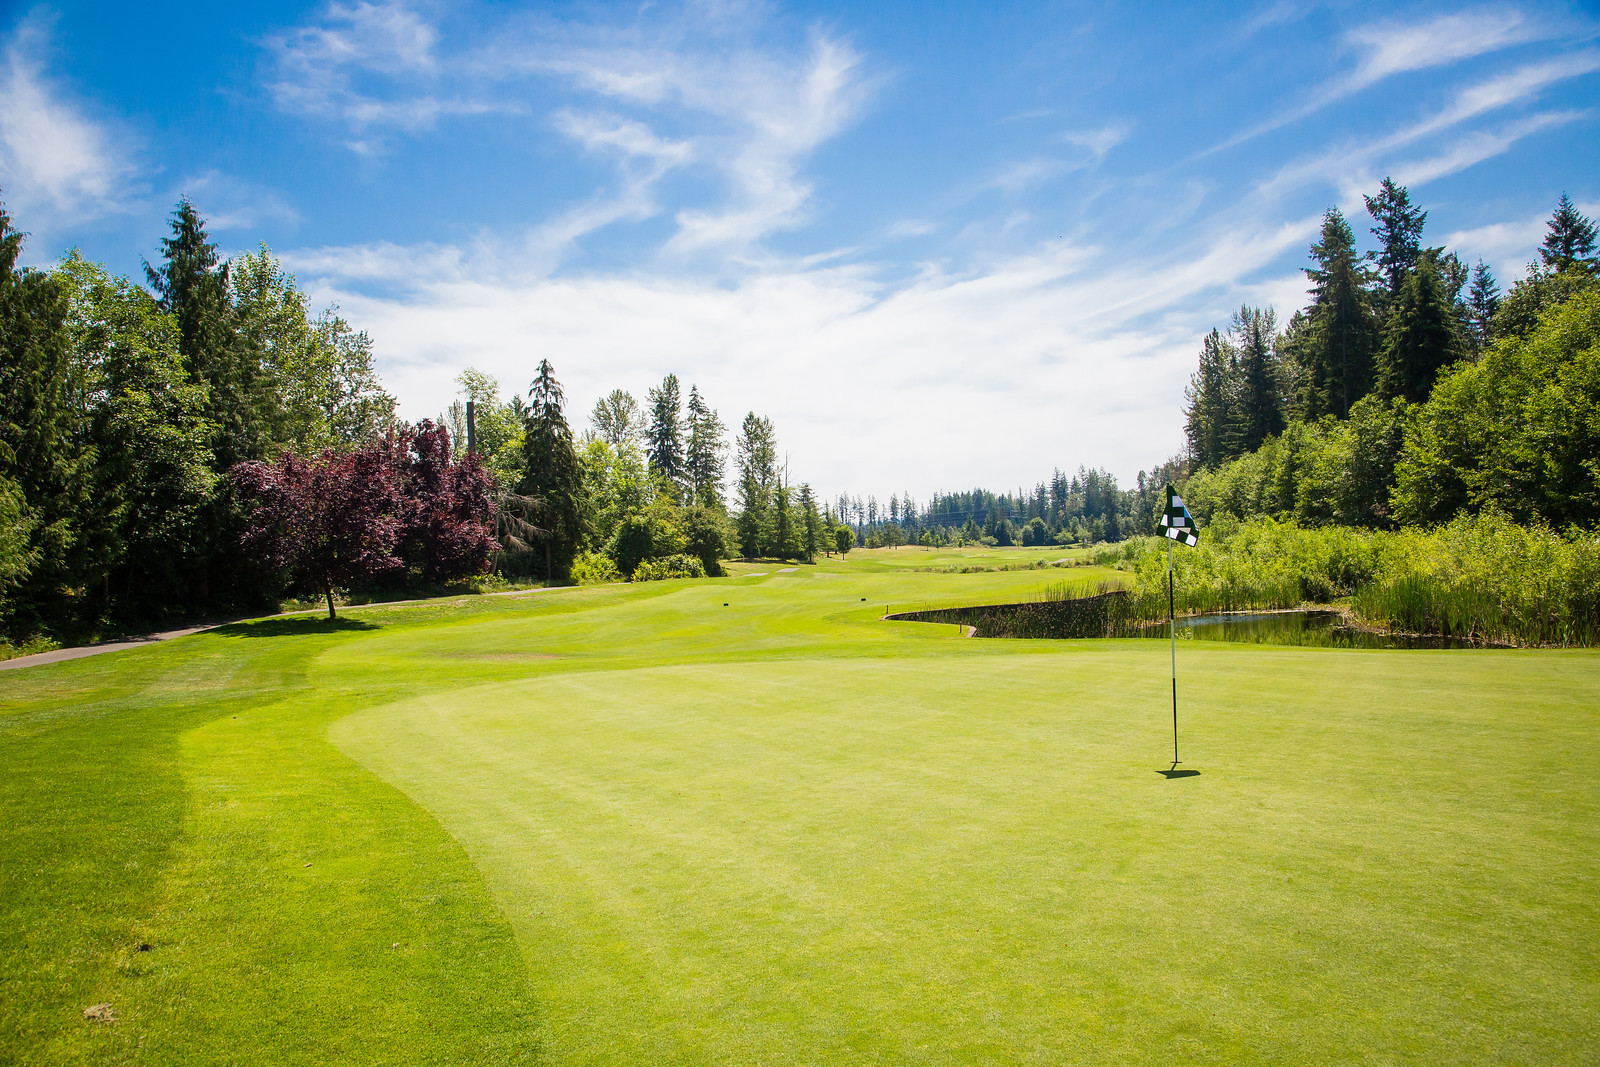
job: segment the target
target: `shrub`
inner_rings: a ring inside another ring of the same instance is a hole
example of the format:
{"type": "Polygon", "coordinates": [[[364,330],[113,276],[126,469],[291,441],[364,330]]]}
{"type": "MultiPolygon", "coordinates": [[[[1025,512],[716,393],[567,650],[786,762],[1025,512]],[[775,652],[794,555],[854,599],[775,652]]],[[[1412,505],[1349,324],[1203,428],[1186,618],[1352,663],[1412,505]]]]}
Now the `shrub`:
{"type": "Polygon", "coordinates": [[[659,559],[642,561],[633,573],[632,580],[636,582],[680,578],[701,578],[706,577],[704,566],[698,558],[684,554],[677,554],[659,559]]]}
{"type": "Polygon", "coordinates": [[[583,552],[578,555],[573,564],[570,573],[571,580],[578,584],[588,584],[621,581],[621,575],[612,559],[602,553],[592,552],[583,552]]]}

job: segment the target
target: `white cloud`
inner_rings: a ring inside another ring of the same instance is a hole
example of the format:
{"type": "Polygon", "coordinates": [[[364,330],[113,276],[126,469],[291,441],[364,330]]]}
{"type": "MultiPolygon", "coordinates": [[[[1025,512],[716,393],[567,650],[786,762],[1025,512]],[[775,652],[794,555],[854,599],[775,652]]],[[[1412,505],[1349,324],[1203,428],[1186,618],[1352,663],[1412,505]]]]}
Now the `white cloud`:
{"type": "Polygon", "coordinates": [[[1365,54],[1355,69],[1314,89],[1307,102],[1227,140],[1201,154],[1208,156],[1287,125],[1393,76],[1457,62],[1553,35],[1550,31],[1527,22],[1519,12],[1505,10],[1451,14],[1412,24],[1388,21],[1357,28],[1344,35],[1346,43],[1365,54]]]}
{"type": "Polygon", "coordinates": [[[1103,160],[1109,151],[1126,140],[1132,129],[1131,124],[1122,123],[1109,125],[1098,129],[1068,132],[1059,136],[1061,141],[1083,149],[1091,155],[1096,163],[1103,160]]]}
{"type": "Polygon", "coordinates": [[[965,484],[1030,484],[1054,464],[1103,463],[1126,478],[1182,447],[1182,430],[1172,411],[1192,366],[1197,337],[1243,301],[1304,289],[1303,279],[1281,275],[1260,283],[1253,276],[1315,233],[1315,218],[1251,229],[1242,216],[1216,222],[1211,237],[1171,257],[1134,262],[1121,252],[1066,241],[960,273],[930,264],[908,283],[886,285],[869,266],[770,262],[731,283],[678,270],[558,279],[517,272],[514,250],[375,247],[290,253],[284,258],[323,300],[334,300],[375,337],[385,381],[400,396],[406,417],[433,416],[449,402],[460,368],[475,365],[515,388],[525,384],[539,358],[551,358],[568,392],[573,420],[580,424],[595,398],[620,385],[638,393],[670,370],[701,388],[731,424],[752,408],[775,419],[786,447],[803,460],[795,474],[827,492],[907,485],[920,495],[965,484]]]}
{"type": "Polygon", "coordinates": [[[0,191],[13,215],[20,211],[30,216],[25,226],[54,227],[125,211],[133,167],[109,127],[95,121],[68,99],[66,90],[47,76],[42,58],[49,49],[46,28],[39,20],[24,20],[7,46],[0,76],[0,191]]]}

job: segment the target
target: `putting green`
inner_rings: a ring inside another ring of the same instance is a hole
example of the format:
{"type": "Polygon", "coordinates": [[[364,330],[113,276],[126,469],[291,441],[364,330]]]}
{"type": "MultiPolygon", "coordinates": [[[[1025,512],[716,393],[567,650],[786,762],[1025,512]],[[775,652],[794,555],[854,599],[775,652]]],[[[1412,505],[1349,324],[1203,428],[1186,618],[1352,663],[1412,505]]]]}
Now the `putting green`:
{"type": "Polygon", "coordinates": [[[1600,1028],[1600,791],[1588,769],[1600,754],[1600,656],[1587,652],[1396,652],[1187,645],[1180,650],[1185,762],[1200,774],[1170,780],[1165,644],[963,640],[953,627],[878,622],[885,608],[1013,599],[1081,572],[917,573],[901,553],[758,576],[361,610],[344,627],[277,619],[158,648],[20,672],[0,704],[1,905],[23,936],[0,951],[0,1060],[62,1062],[1030,1063],[1589,1062],[1600,1028]],[[120,1022],[100,1028],[75,1016],[95,1000],[117,1004],[120,1022]],[[77,871],[57,871],[48,857],[94,841],[77,871]]]}

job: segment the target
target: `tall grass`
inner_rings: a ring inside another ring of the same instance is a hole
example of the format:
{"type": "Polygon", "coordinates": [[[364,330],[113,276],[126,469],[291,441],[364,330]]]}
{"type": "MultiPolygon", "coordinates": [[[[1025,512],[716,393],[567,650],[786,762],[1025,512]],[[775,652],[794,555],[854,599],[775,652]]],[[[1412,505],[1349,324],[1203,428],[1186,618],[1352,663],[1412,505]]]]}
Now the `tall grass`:
{"type": "MultiPolygon", "coordinates": [[[[1516,645],[1592,646],[1600,643],[1600,535],[1576,532],[1566,536],[1543,526],[1520,526],[1497,512],[1457,519],[1444,527],[1386,532],[1337,527],[1306,528],[1265,518],[1244,522],[1221,518],[1203,532],[1200,547],[1172,549],[1176,608],[1181,613],[1276,609],[1347,600],[1361,621],[1398,632],[1441,634],[1516,645]]],[[[1144,538],[1105,548],[1106,562],[1132,575],[1131,618],[1155,619],[1166,616],[1168,546],[1163,538],[1144,538]]]]}
{"type": "Polygon", "coordinates": [[[1407,531],[1385,538],[1381,573],[1355,591],[1353,607],[1361,618],[1396,630],[1453,635],[1521,645],[1591,646],[1600,644],[1600,535],[1585,533],[1564,537],[1543,525],[1521,526],[1496,513],[1471,519],[1461,518],[1431,531],[1407,531]]]}

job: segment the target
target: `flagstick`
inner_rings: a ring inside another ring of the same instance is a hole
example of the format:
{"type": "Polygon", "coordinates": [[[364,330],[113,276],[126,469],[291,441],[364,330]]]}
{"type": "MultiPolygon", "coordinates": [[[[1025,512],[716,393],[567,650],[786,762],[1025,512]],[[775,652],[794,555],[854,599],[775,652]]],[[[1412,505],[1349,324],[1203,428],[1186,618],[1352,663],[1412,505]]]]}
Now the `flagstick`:
{"type": "Polygon", "coordinates": [[[1172,559],[1172,539],[1169,538],[1168,550],[1169,558],[1169,632],[1170,641],[1174,740],[1174,754],[1173,767],[1178,766],[1178,726],[1176,688],[1175,649],[1175,604],[1172,559]]]}

